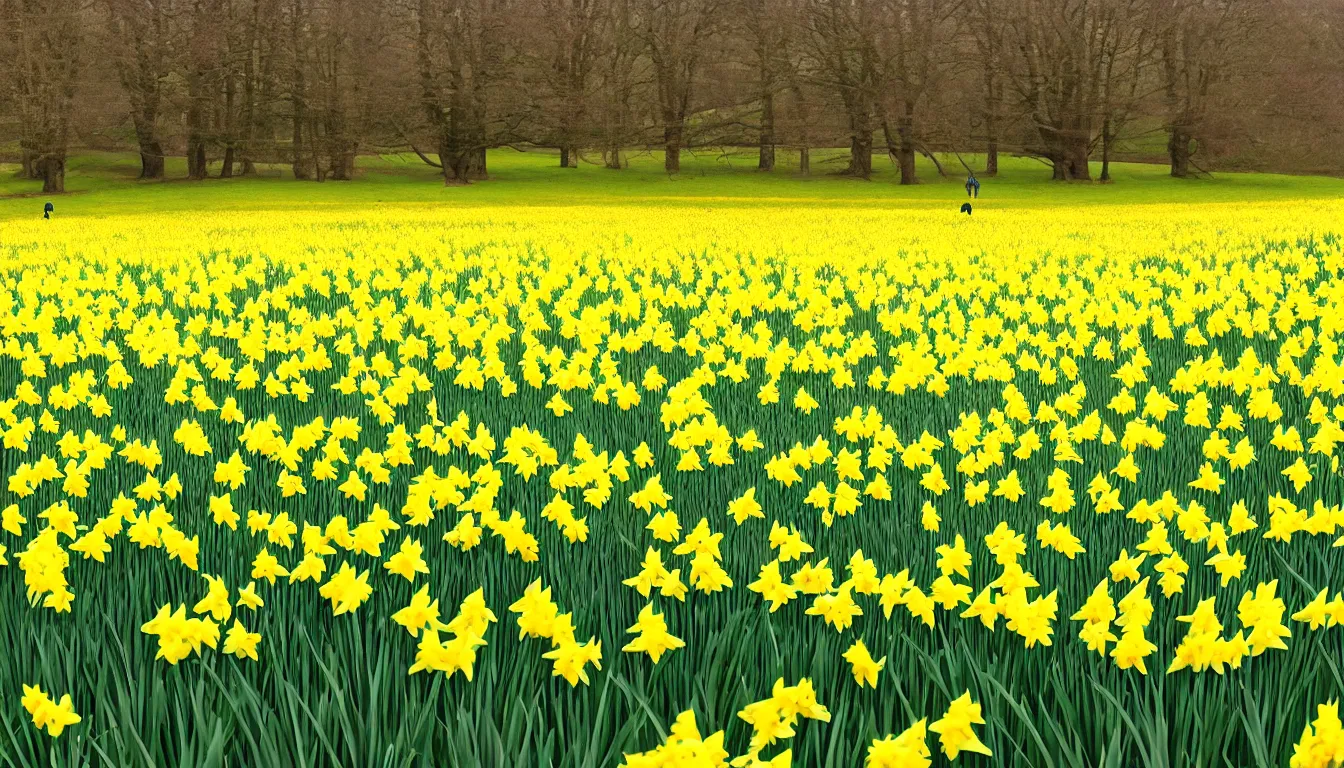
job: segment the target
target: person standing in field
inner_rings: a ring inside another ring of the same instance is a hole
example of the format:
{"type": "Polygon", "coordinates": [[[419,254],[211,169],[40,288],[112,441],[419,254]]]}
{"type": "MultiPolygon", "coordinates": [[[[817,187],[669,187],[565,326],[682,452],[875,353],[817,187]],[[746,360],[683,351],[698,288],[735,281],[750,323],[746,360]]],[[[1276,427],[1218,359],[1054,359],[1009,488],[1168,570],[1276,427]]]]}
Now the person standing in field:
{"type": "Polygon", "coordinates": [[[973,173],[969,173],[965,186],[969,198],[970,197],[978,198],[978,192],[980,188],[980,183],[973,173]]]}

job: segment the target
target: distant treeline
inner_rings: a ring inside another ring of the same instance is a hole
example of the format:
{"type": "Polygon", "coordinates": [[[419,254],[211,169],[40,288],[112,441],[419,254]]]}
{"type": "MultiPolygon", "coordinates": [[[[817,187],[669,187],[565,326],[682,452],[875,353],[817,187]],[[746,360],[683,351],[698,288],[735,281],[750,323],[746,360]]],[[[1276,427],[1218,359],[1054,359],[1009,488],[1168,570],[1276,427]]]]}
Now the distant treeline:
{"type": "Polygon", "coordinates": [[[759,169],[773,170],[778,152],[797,153],[797,168],[811,173],[810,148],[848,146],[846,173],[867,178],[875,156],[889,155],[905,184],[916,182],[916,157],[968,151],[986,158],[975,172],[993,175],[1000,152],[1040,158],[1058,180],[1090,180],[1089,161],[1100,160],[1103,179],[1113,156],[1127,146],[1162,152],[1176,177],[1218,167],[1331,172],[1344,167],[1344,0],[0,0],[0,148],[0,155],[50,191],[63,190],[66,155],[74,147],[139,147],[143,178],[163,177],[165,155],[185,155],[190,178],[204,178],[213,162],[224,176],[253,173],[258,163],[288,163],[297,179],[348,179],[361,152],[413,151],[452,184],[486,176],[486,149],[525,145],[557,148],[561,167],[589,161],[620,169],[630,148],[663,150],[667,171],[677,172],[682,149],[728,145],[759,147],[759,169]]]}

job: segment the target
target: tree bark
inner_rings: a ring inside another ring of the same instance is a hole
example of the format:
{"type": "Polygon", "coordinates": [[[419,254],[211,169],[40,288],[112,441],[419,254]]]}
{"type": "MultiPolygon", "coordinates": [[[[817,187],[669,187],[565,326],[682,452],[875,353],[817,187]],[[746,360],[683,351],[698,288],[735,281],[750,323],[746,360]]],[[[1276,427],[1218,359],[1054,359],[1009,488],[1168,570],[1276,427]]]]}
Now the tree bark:
{"type": "Polygon", "coordinates": [[[207,157],[205,143],[199,136],[193,136],[188,139],[188,177],[193,180],[200,180],[206,178],[207,172],[207,157]]]}
{"type": "Polygon", "coordinates": [[[482,180],[488,178],[487,157],[487,151],[483,148],[475,148],[467,152],[466,169],[467,178],[477,180],[482,180]]]}
{"type": "Polygon", "coordinates": [[[231,178],[234,173],[234,162],[236,150],[235,115],[236,85],[232,71],[226,71],[224,75],[225,79],[225,98],[221,123],[225,148],[220,173],[220,178],[231,178]]]}
{"type": "Polygon", "coordinates": [[[66,161],[64,152],[47,154],[38,163],[39,169],[42,176],[44,193],[63,193],[65,189],[65,169],[66,161]]]}
{"type": "Polygon", "coordinates": [[[448,117],[441,130],[446,131],[443,142],[452,160],[444,163],[445,172],[451,171],[451,177],[445,181],[449,184],[467,184],[470,180],[469,150],[463,148],[469,134],[467,117],[470,111],[467,96],[468,83],[461,64],[455,62],[450,72],[451,92],[449,99],[448,117]]]}
{"type": "Polygon", "coordinates": [[[1191,139],[1189,131],[1182,126],[1174,125],[1169,130],[1168,150],[1170,162],[1170,176],[1177,178],[1188,178],[1190,170],[1190,145],[1191,139]]]}
{"type": "Polygon", "coordinates": [[[1090,151],[1089,147],[1090,137],[1084,132],[1070,134],[1066,147],[1067,176],[1069,180],[1091,181],[1089,162],[1090,151]]]}
{"type": "Polygon", "coordinates": [[[342,143],[332,155],[330,159],[329,179],[339,181],[348,181],[354,179],[356,152],[346,143],[342,143]]]}
{"type": "Polygon", "coordinates": [[[312,172],[312,178],[319,183],[326,180],[327,170],[322,163],[320,152],[323,141],[320,122],[316,117],[311,117],[307,127],[305,147],[309,155],[309,166],[312,172]]]}
{"type": "MultiPolygon", "coordinates": [[[[313,176],[312,169],[304,150],[304,140],[303,123],[296,113],[292,128],[292,147],[293,157],[291,165],[293,174],[296,180],[311,180],[313,176]]],[[[296,105],[296,110],[302,109],[296,105]]]]}
{"type": "Polygon", "coordinates": [[[604,153],[605,167],[612,170],[620,170],[623,168],[621,156],[621,149],[619,145],[613,145],[604,153]]]}
{"type": "Polygon", "coordinates": [[[25,179],[36,179],[40,177],[40,171],[38,167],[38,154],[28,146],[22,146],[21,153],[20,168],[18,172],[18,178],[25,179]]]}
{"type": "Polygon", "coordinates": [[[664,129],[665,161],[665,172],[670,173],[680,173],[680,158],[683,136],[683,129],[680,120],[673,122],[669,120],[664,129]]]}
{"type": "Polygon", "coordinates": [[[305,81],[302,32],[303,24],[303,5],[301,0],[295,0],[291,20],[291,44],[294,58],[291,77],[292,133],[292,171],[296,180],[312,180],[315,169],[306,154],[304,126],[307,122],[306,85],[305,81]]]}
{"type": "Polygon", "coordinates": [[[872,132],[871,115],[865,110],[851,110],[850,120],[851,136],[850,157],[848,166],[845,173],[865,179],[870,178],[872,170],[872,132]]]}
{"type": "Polygon", "coordinates": [[[165,174],[165,160],[161,144],[154,139],[147,142],[141,141],[140,146],[140,156],[142,168],[139,178],[149,180],[162,179],[165,174]]]}
{"type": "Polygon", "coordinates": [[[998,170],[999,134],[999,117],[1002,86],[1000,76],[1000,61],[1003,45],[1002,33],[1000,25],[1002,20],[996,17],[992,10],[993,6],[980,3],[981,20],[977,40],[983,65],[982,72],[985,91],[985,114],[986,160],[983,175],[987,177],[997,176],[998,170]]]}
{"type": "Polygon", "coordinates": [[[1100,182],[1108,182],[1111,180],[1110,169],[1110,164],[1112,144],[1112,125],[1111,120],[1108,116],[1103,122],[1102,135],[1102,168],[1100,178],[1100,182]]]}
{"type": "Polygon", "coordinates": [[[231,178],[234,174],[235,149],[234,144],[230,143],[226,145],[220,171],[220,178],[231,178]]]}
{"type": "Polygon", "coordinates": [[[849,165],[846,171],[848,175],[858,176],[864,179],[870,178],[871,171],[872,140],[870,135],[855,135],[851,137],[851,153],[849,165]]]}
{"type": "Polygon", "coordinates": [[[759,151],[758,170],[770,172],[774,170],[776,162],[775,155],[775,122],[773,93],[766,91],[762,96],[761,126],[759,140],[759,151]]]}
{"type": "Polygon", "coordinates": [[[900,185],[912,185],[917,183],[916,170],[916,151],[914,139],[914,103],[907,100],[904,104],[904,110],[898,124],[898,136],[899,140],[898,153],[900,173],[900,185]]]}
{"type": "Polygon", "coordinates": [[[1090,133],[1080,130],[1065,130],[1041,129],[1047,149],[1046,156],[1052,164],[1052,179],[1056,181],[1091,181],[1089,162],[1090,148],[1090,133]]]}
{"type": "Polygon", "coordinates": [[[789,85],[794,97],[795,107],[797,114],[797,121],[800,129],[799,166],[800,175],[810,175],[810,138],[808,130],[810,123],[810,111],[799,83],[796,77],[790,77],[789,85]]]}
{"type": "Polygon", "coordinates": [[[200,81],[201,76],[193,71],[189,86],[189,104],[187,118],[187,151],[188,177],[193,180],[205,179],[207,173],[205,140],[203,126],[204,117],[201,102],[205,98],[200,81]]]}
{"type": "Polygon", "coordinates": [[[255,171],[253,159],[254,145],[256,136],[255,67],[254,57],[259,46],[258,33],[260,18],[260,0],[253,0],[246,27],[246,48],[242,73],[243,90],[242,94],[243,102],[241,110],[242,136],[239,148],[239,155],[242,176],[252,175],[255,171]]]}
{"type": "Polygon", "coordinates": [[[898,126],[897,131],[894,135],[887,120],[883,119],[882,124],[883,134],[889,157],[897,164],[900,174],[900,184],[909,185],[917,183],[915,172],[915,151],[909,128],[902,124],[898,126]]]}
{"type": "Polygon", "coordinates": [[[157,120],[157,93],[150,98],[144,98],[145,102],[140,110],[132,110],[132,122],[137,138],[141,162],[140,179],[163,179],[165,171],[165,162],[163,148],[157,137],[155,128],[157,120]]]}
{"type": "Polygon", "coordinates": [[[144,114],[133,120],[138,142],[141,164],[140,180],[163,179],[165,172],[165,161],[163,147],[155,135],[154,127],[155,115],[151,114],[144,114]]]}

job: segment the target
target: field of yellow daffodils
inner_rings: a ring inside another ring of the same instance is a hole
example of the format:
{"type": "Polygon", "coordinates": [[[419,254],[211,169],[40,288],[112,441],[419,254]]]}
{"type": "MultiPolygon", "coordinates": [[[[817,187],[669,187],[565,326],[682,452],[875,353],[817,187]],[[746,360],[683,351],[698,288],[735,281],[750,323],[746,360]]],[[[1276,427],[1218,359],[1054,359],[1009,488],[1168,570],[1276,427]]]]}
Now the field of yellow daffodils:
{"type": "Polygon", "coordinates": [[[1331,766],[1344,756],[1344,549],[1344,368],[1344,203],[1264,203],[949,213],[864,207],[428,208],[96,218],[3,224],[0,237],[0,765],[749,767],[1100,766],[1331,766]]]}

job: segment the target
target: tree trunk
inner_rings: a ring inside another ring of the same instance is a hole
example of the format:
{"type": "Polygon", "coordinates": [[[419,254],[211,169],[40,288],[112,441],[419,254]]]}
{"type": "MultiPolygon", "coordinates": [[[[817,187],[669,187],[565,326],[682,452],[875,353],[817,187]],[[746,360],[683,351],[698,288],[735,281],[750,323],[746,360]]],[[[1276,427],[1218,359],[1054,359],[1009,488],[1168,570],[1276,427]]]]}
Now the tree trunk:
{"type": "Polygon", "coordinates": [[[207,155],[204,141],[197,133],[189,134],[187,154],[188,170],[188,177],[193,180],[200,180],[205,178],[207,174],[207,155]]]}
{"type": "Polygon", "coordinates": [[[1178,178],[1185,178],[1189,176],[1190,162],[1190,132],[1182,126],[1172,126],[1169,130],[1169,136],[1168,149],[1170,161],[1170,176],[1178,178]]]}
{"type": "Polygon", "coordinates": [[[140,156],[142,167],[139,179],[162,179],[165,174],[165,159],[161,144],[156,140],[140,140],[140,156]]]}
{"type": "Polygon", "coordinates": [[[901,173],[901,183],[906,184],[905,176],[904,159],[901,155],[901,146],[896,137],[893,133],[887,120],[884,115],[881,124],[882,131],[888,157],[897,166],[901,173]]]}
{"type": "Polygon", "coordinates": [[[467,178],[475,180],[483,180],[488,178],[487,159],[487,151],[483,148],[475,148],[467,152],[466,167],[467,178]]]}
{"type": "Polygon", "coordinates": [[[226,145],[220,171],[220,178],[231,178],[233,175],[233,171],[235,152],[234,144],[230,143],[226,145]]]}
{"type": "Polygon", "coordinates": [[[64,153],[50,154],[41,159],[38,164],[43,180],[43,193],[63,193],[65,189],[65,160],[64,153]]]}
{"type": "Polygon", "coordinates": [[[469,183],[468,172],[468,153],[452,149],[452,138],[445,138],[441,144],[442,148],[440,155],[443,160],[443,165],[446,185],[459,185],[469,183]]]}
{"type": "MultiPolygon", "coordinates": [[[[442,123],[444,134],[443,144],[447,151],[447,156],[452,158],[451,165],[451,179],[446,183],[455,184],[467,184],[470,180],[469,150],[463,149],[464,144],[469,144],[467,91],[468,85],[464,72],[460,69],[452,69],[449,74],[451,83],[446,122],[442,123]]],[[[445,169],[449,169],[450,164],[445,161],[445,169]]]]}
{"type": "Polygon", "coordinates": [[[323,141],[317,119],[311,119],[308,124],[306,147],[309,154],[308,162],[315,180],[320,183],[325,181],[327,169],[323,166],[320,151],[323,141]]]}
{"type": "Polygon", "coordinates": [[[916,153],[914,137],[914,102],[907,101],[904,105],[904,110],[898,125],[898,136],[899,140],[898,153],[901,185],[912,185],[917,183],[916,172],[916,153]]]}
{"type": "MultiPolygon", "coordinates": [[[[570,168],[570,150],[568,146],[561,146],[559,151],[560,153],[560,168],[570,168]]],[[[573,166],[577,168],[577,165],[573,166]]]]}
{"type": "Polygon", "coordinates": [[[1066,154],[1063,141],[1056,132],[1051,131],[1046,138],[1046,145],[1048,149],[1048,155],[1052,168],[1052,181],[1065,181],[1069,180],[1066,154]]]}
{"type": "Polygon", "coordinates": [[[799,172],[803,175],[810,175],[810,140],[808,129],[810,122],[810,111],[797,79],[791,78],[789,82],[794,98],[797,120],[801,130],[799,154],[799,172]]]}
{"type": "Polygon", "coordinates": [[[20,168],[18,172],[18,178],[25,179],[38,179],[41,175],[38,165],[38,156],[36,152],[25,145],[21,150],[20,168]]]}
{"type": "Polygon", "coordinates": [[[612,145],[604,155],[605,165],[606,169],[619,170],[623,168],[621,156],[621,148],[617,145],[612,145]]]}
{"type": "Polygon", "coordinates": [[[680,173],[680,154],[682,146],[683,130],[679,120],[675,123],[669,122],[664,129],[665,157],[665,172],[670,173],[680,173]]]}
{"type": "MultiPolygon", "coordinates": [[[[303,123],[298,112],[293,120],[292,149],[293,154],[292,165],[292,171],[296,180],[310,180],[313,176],[312,169],[304,150],[304,140],[303,123]]],[[[302,108],[296,104],[296,111],[302,108]]]]}
{"type": "Polygon", "coordinates": [[[1069,180],[1066,162],[1062,156],[1058,155],[1052,159],[1052,180],[1057,181],[1065,181],[1069,180]]]}
{"type": "Polygon", "coordinates": [[[866,109],[851,109],[850,119],[851,137],[851,143],[849,164],[845,172],[848,175],[856,176],[866,179],[870,178],[872,169],[872,130],[871,116],[866,109]]]}
{"type": "MultiPolygon", "coordinates": [[[[275,92],[280,80],[274,75],[279,57],[275,54],[280,45],[280,29],[273,24],[263,28],[258,25],[257,60],[257,96],[252,100],[253,114],[243,165],[245,176],[255,172],[254,160],[268,161],[274,152],[275,140],[275,114],[272,106],[280,101],[275,92]],[[266,153],[267,158],[258,158],[258,143],[266,153]]],[[[260,5],[258,0],[253,5],[260,5]]]]}
{"type": "Polygon", "coordinates": [[[1109,117],[1103,121],[1102,136],[1102,168],[1100,178],[1100,182],[1107,182],[1111,181],[1110,168],[1110,163],[1112,143],[1111,128],[1112,124],[1109,117]]]}
{"type": "Polygon", "coordinates": [[[236,143],[235,120],[236,85],[232,72],[226,72],[225,98],[222,121],[224,138],[225,148],[222,165],[220,172],[220,178],[232,178],[236,143]]]}
{"type": "Polygon", "coordinates": [[[761,126],[759,140],[759,153],[758,170],[770,172],[775,169],[775,126],[774,103],[773,95],[767,92],[762,94],[762,103],[761,126]]]}
{"type": "Polygon", "coordinates": [[[986,160],[983,175],[989,177],[997,176],[998,170],[1000,93],[1001,89],[999,60],[1002,46],[1002,33],[997,25],[998,21],[992,13],[985,13],[982,17],[983,22],[980,39],[983,43],[980,51],[983,64],[982,70],[985,92],[985,114],[986,160]]]}
{"type": "Polygon", "coordinates": [[[242,136],[239,148],[239,158],[241,166],[241,175],[252,175],[255,171],[253,160],[253,144],[255,140],[255,75],[254,52],[258,45],[259,8],[260,0],[253,0],[246,29],[247,40],[242,73],[243,91],[243,102],[241,110],[242,136]]]}
{"type": "MultiPolygon", "coordinates": [[[[204,118],[200,102],[204,97],[197,81],[189,88],[191,103],[188,109],[187,122],[187,151],[188,177],[193,180],[205,179],[207,173],[205,139],[203,133],[202,122],[204,118]]],[[[194,80],[199,81],[198,75],[194,80]]]]}
{"type": "Polygon", "coordinates": [[[884,119],[882,123],[883,134],[889,157],[897,164],[900,174],[900,184],[909,185],[917,183],[915,168],[915,150],[913,141],[910,136],[911,130],[906,124],[903,117],[895,135],[891,130],[889,123],[884,119]]]}
{"type": "Polygon", "coordinates": [[[1058,181],[1091,181],[1089,164],[1089,146],[1090,136],[1088,132],[1083,130],[1051,130],[1045,138],[1048,151],[1047,156],[1052,164],[1052,179],[1058,181]]]}
{"type": "Polygon", "coordinates": [[[302,29],[303,4],[296,0],[291,18],[291,43],[294,57],[291,88],[292,118],[292,170],[296,180],[308,180],[313,178],[314,169],[306,155],[304,140],[304,126],[307,120],[306,89],[303,60],[302,29]]]}
{"type": "Polygon", "coordinates": [[[856,134],[851,137],[851,154],[849,164],[846,170],[846,174],[868,179],[871,175],[872,142],[871,135],[865,134],[856,134]]]}
{"type": "Polygon", "coordinates": [[[1072,180],[1091,181],[1089,162],[1089,136],[1085,133],[1076,133],[1071,136],[1067,146],[1067,156],[1068,178],[1072,180]]]}
{"type": "Polygon", "coordinates": [[[354,173],[356,153],[347,143],[342,143],[332,155],[329,177],[333,180],[340,181],[348,181],[354,179],[354,173]]]}

